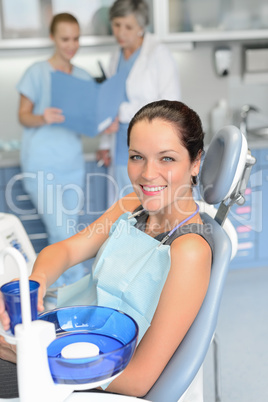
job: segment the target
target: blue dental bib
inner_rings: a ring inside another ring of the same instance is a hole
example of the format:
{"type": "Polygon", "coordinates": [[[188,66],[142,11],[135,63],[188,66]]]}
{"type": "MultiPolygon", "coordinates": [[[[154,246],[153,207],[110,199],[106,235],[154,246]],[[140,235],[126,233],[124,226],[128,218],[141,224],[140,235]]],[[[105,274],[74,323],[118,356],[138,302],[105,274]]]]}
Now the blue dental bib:
{"type": "Polygon", "coordinates": [[[159,246],[159,242],[135,227],[136,219],[132,218],[128,219],[131,213],[125,213],[115,222],[110,231],[109,237],[99,250],[92,269],[92,273],[83,278],[74,284],[59,290],[58,301],[58,306],[86,304],[110,307],[130,315],[137,323],[139,327],[139,342],[149,327],[156,309],[158,302],[170,268],[170,247],[166,245],[159,246]]]}

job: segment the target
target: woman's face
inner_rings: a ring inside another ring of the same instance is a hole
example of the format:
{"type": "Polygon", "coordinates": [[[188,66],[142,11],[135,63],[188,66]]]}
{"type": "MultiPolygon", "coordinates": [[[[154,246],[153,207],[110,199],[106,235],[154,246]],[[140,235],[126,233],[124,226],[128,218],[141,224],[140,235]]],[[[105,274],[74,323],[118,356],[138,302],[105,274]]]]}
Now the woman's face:
{"type": "Polygon", "coordinates": [[[124,50],[136,50],[140,45],[142,40],[143,30],[138,23],[136,18],[133,13],[126,16],[114,18],[111,23],[114,37],[115,37],[120,47],[124,50]]]}
{"type": "Polygon", "coordinates": [[[198,175],[199,169],[200,161],[191,163],[188,151],[182,144],[174,127],[172,124],[160,119],[155,119],[149,123],[147,120],[139,121],[133,126],[130,137],[129,155],[128,170],[129,176],[135,191],[145,209],[151,212],[165,211],[174,212],[174,208],[178,208],[182,200],[189,199],[186,197],[192,197],[191,188],[191,175],[198,175]]]}
{"type": "Polygon", "coordinates": [[[80,30],[78,24],[74,23],[66,22],[59,22],[56,27],[55,33],[51,38],[54,42],[56,50],[58,56],[65,61],[70,61],[74,57],[76,53],[79,48],[79,42],[80,30]]]}

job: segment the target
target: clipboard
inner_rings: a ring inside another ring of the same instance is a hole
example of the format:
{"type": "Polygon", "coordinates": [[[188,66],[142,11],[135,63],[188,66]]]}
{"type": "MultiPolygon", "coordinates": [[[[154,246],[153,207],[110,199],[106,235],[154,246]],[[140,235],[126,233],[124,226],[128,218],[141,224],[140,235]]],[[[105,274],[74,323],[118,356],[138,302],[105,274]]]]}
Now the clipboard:
{"type": "Polygon", "coordinates": [[[121,103],[126,100],[125,85],[129,70],[125,68],[110,78],[101,83],[91,80],[84,80],[59,71],[55,71],[51,72],[51,107],[56,107],[62,110],[65,120],[64,122],[55,125],[64,127],[74,131],[79,134],[83,134],[92,138],[107,128],[114,120],[118,114],[118,110],[121,103]]]}

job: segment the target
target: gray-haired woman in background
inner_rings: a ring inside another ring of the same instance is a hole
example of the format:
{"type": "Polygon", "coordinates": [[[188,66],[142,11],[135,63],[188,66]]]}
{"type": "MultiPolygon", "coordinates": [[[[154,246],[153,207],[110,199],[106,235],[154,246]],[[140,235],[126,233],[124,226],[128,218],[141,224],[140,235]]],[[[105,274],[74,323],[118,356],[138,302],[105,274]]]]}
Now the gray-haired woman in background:
{"type": "Polygon", "coordinates": [[[128,151],[127,146],[127,128],[131,119],[140,108],[149,102],[163,99],[172,100],[177,100],[181,99],[179,80],[179,75],[176,64],[168,48],[157,40],[154,35],[146,31],[146,27],[149,23],[149,9],[145,0],[116,0],[111,7],[109,15],[113,33],[119,47],[111,56],[108,74],[109,77],[117,73],[123,68],[129,68],[129,73],[126,82],[125,101],[121,103],[118,113],[119,126],[115,136],[103,135],[97,157],[103,160],[106,166],[110,166],[109,173],[113,178],[109,181],[109,206],[120,197],[133,191],[127,172],[128,151]]]}

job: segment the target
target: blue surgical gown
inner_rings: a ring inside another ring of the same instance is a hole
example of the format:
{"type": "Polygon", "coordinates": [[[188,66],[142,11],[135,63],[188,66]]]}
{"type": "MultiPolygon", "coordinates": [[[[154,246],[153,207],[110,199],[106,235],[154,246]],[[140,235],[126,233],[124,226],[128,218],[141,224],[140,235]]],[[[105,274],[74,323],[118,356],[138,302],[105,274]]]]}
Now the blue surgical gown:
{"type": "MultiPolygon", "coordinates": [[[[24,177],[23,184],[45,225],[48,235],[49,245],[75,234],[78,221],[78,213],[83,205],[85,166],[81,139],[80,134],[54,124],[37,127],[24,127],[21,151],[21,166],[24,177]]],[[[42,115],[47,107],[51,107],[51,74],[54,70],[48,61],[42,61],[34,64],[27,69],[17,86],[18,92],[28,98],[34,105],[33,114],[42,115]]],[[[59,286],[72,283],[81,278],[84,274],[83,264],[72,267],[61,276],[53,286],[59,286]]],[[[91,76],[83,69],[73,66],[72,75],[80,79],[91,80],[91,76]]]]}

